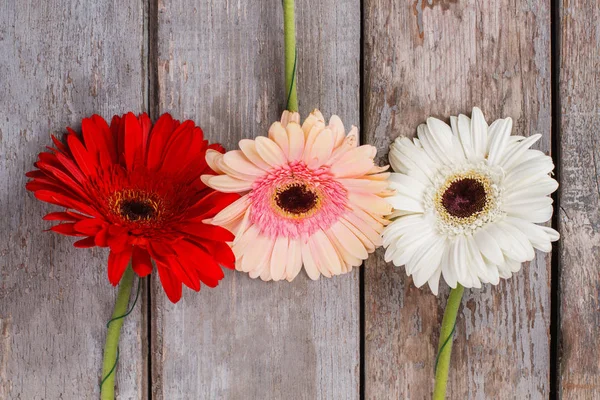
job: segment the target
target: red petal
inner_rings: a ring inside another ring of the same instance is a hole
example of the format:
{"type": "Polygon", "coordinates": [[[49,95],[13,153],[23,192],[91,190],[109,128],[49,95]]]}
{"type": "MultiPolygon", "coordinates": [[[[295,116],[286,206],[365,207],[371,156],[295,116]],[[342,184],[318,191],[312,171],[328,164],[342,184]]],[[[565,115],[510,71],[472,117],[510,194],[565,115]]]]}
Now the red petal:
{"type": "Polygon", "coordinates": [[[78,182],[83,183],[87,181],[88,179],[82,172],[74,161],[63,154],[57,153],[55,156],[60,163],[78,182]]]}
{"type": "Polygon", "coordinates": [[[214,256],[217,262],[223,266],[230,269],[235,269],[235,256],[231,248],[227,243],[221,242],[209,241],[211,242],[205,242],[202,244],[209,248],[209,253],[214,256]]]}
{"type": "Polygon", "coordinates": [[[146,159],[148,148],[148,144],[150,131],[152,124],[151,120],[145,112],[138,117],[141,127],[142,132],[141,149],[140,147],[141,153],[141,159],[143,163],[146,163],[146,159]]]}
{"type": "Polygon", "coordinates": [[[128,250],[118,253],[111,251],[109,255],[108,262],[108,278],[110,283],[114,286],[118,284],[129,263],[131,259],[131,247],[128,250]]]}
{"type": "Polygon", "coordinates": [[[78,221],[86,217],[82,215],[76,213],[70,212],[52,212],[43,217],[43,220],[51,221],[55,220],[66,221],[74,221],[72,222],[78,221]]]}
{"type": "Polygon", "coordinates": [[[108,231],[109,231],[108,227],[106,227],[100,231],[95,237],[95,242],[97,246],[102,247],[107,247],[108,245],[108,231]]]}
{"type": "Polygon", "coordinates": [[[64,223],[62,224],[56,225],[50,228],[49,230],[65,235],[74,236],[86,236],[74,230],[74,223],[64,223]]]}
{"type": "Polygon", "coordinates": [[[89,201],[89,197],[80,184],[72,178],[66,173],[59,169],[49,165],[43,163],[39,163],[41,169],[45,170],[51,173],[58,181],[69,189],[81,199],[89,201]]]}
{"type": "Polygon", "coordinates": [[[196,270],[193,268],[183,266],[177,259],[173,258],[170,263],[171,270],[178,279],[184,284],[188,287],[195,291],[200,291],[200,279],[198,275],[196,270]]]}
{"type": "Polygon", "coordinates": [[[124,140],[125,160],[128,171],[133,171],[135,165],[141,161],[141,156],[140,151],[142,144],[142,129],[140,123],[133,113],[129,112],[125,117],[125,133],[124,140]]]}
{"type": "MultiPolygon", "coordinates": [[[[116,136],[114,136],[106,121],[101,117],[97,115],[92,115],[91,119],[94,123],[96,127],[101,133],[109,161],[113,164],[118,162],[117,156],[116,141],[116,136]]],[[[101,153],[101,161],[104,157],[101,153]]],[[[102,152],[105,150],[100,150],[102,154],[102,152]]],[[[100,164],[104,166],[104,164],[100,164]]]]}
{"type": "Polygon", "coordinates": [[[36,198],[43,201],[65,207],[66,208],[72,208],[80,212],[90,215],[96,215],[97,213],[94,209],[89,206],[78,201],[63,194],[51,191],[45,190],[37,190],[34,194],[36,198]]]}
{"type": "Polygon", "coordinates": [[[84,239],[77,241],[74,243],[74,247],[79,248],[88,248],[96,246],[95,241],[95,237],[91,236],[84,239]]]}
{"type": "Polygon", "coordinates": [[[76,223],[74,227],[76,231],[84,234],[90,236],[95,236],[104,226],[105,222],[99,219],[95,218],[88,218],[80,221],[76,223]]]}
{"type": "Polygon", "coordinates": [[[130,245],[129,241],[129,237],[127,233],[127,229],[116,225],[111,225],[108,230],[107,239],[107,244],[111,249],[111,250],[119,253],[127,249],[130,245]]]}
{"type": "Polygon", "coordinates": [[[168,266],[158,261],[157,260],[156,264],[160,279],[162,285],[167,296],[171,302],[176,303],[180,300],[182,292],[182,284],[170,270],[168,266]]]}
{"type": "Polygon", "coordinates": [[[160,165],[167,141],[175,129],[175,122],[170,114],[166,113],[159,118],[154,125],[150,134],[148,148],[147,163],[148,169],[153,169],[160,165]]]}
{"type": "Polygon", "coordinates": [[[182,123],[180,126],[171,136],[168,143],[163,152],[164,155],[162,163],[158,166],[160,170],[168,174],[174,174],[178,172],[187,172],[186,168],[188,163],[188,157],[198,157],[198,152],[194,145],[193,131],[195,124],[189,120],[182,123]]]}
{"type": "Polygon", "coordinates": [[[96,164],[93,159],[83,145],[76,135],[72,134],[67,136],[67,141],[70,150],[77,164],[81,170],[85,175],[92,176],[96,176],[96,164]]]}
{"type": "Polygon", "coordinates": [[[162,243],[158,242],[150,242],[148,245],[148,250],[153,259],[158,262],[162,262],[164,264],[168,264],[171,257],[176,256],[176,254],[173,249],[166,245],[162,243]]]}
{"type": "Polygon", "coordinates": [[[202,223],[183,223],[176,226],[176,229],[184,233],[187,233],[193,236],[197,237],[211,240],[216,241],[224,241],[226,242],[234,240],[235,236],[230,232],[224,228],[218,226],[210,225],[202,223]]]}
{"type": "Polygon", "coordinates": [[[188,240],[181,240],[174,245],[174,248],[178,255],[181,263],[183,267],[193,268],[202,274],[210,278],[218,280],[223,278],[224,274],[214,258],[197,245],[187,241],[188,240]]]}
{"type": "Polygon", "coordinates": [[[83,119],[82,124],[82,129],[85,145],[91,155],[93,155],[95,162],[100,164],[103,168],[107,168],[112,164],[111,151],[109,148],[113,146],[111,138],[106,136],[106,132],[97,126],[96,121],[100,118],[108,130],[108,127],[103,119],[97,115],[95,115],[90,118],[83,119]]]}
{"type": "Polygon", "coordinates": [[[147,251],[137,246],[134,245],[132,255],[132,266],[135,273],[140,277],[144,277],[151,273],[153,268],[151,261],[150,256],[147,251]]]}

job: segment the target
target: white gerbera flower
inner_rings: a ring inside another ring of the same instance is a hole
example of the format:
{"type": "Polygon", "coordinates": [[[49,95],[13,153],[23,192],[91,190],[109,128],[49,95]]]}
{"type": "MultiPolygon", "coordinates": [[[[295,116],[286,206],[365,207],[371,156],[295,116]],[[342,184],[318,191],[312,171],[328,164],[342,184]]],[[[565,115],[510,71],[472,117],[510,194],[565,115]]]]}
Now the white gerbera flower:
{"type": "Polygon", "coordinates": [[[430,118],[417,131],[418,139],[399,138],[391,145],[389,159],[395,172],[390,175],[390,187],[396,190],[396,195],[386,198],[395,209],[390,218],[395,220],[383,231],[386,261],[392,261],[396,266],[405,265],[407,274],[413,276],[414,284],[419,287],[428,282],[433,293],[437,295],[440,274],[452,289],[459,284],[465,287],[481,287],[481,283],[499,284],[499,278],[508,278],[520,269],[521,263],[534,259],[536,249],[546,252],[551,251],[551,242],[558,240],[560,234],[550,227],[535,225],[549,221],[553,212],[551,195],[558,187],[558,182],[549,176],[554,167],[552,159],[540,151],[529,149],[542,135],[537,134],[529,137],[511,136],[512,122],[510,118],[498,120],[488,126],[480,109],[474,107],[471,119],[464,115],[451,118],[451,126],[435,118],[430,118]]]}

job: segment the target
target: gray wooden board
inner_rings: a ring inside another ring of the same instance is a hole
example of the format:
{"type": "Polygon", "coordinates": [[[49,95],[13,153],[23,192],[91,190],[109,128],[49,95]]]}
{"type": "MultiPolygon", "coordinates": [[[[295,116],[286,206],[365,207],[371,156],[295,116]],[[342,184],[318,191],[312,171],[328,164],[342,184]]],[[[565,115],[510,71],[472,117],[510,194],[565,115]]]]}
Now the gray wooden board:
{"type": "MultiPolygon", "coordinates": [[[[535,147],[549,153],[551,137],[550,54],[550,1],[537,0],[525,2],[502,1],[424,1],[366,0],[364,7],[365,125],[366,141],[381,149],[382,161],[391,141],[400,135],[413,136],[418,125],[430,115],[448,120],[449,115],[469,114],[473,106],[481,106],[488,120],[509,116],[515,120],[514,133],[526,135],[540,133],[544,137],[535,147]]],[[[488,286],[480,290],[467,290],[459,315],[448,391],[450,399],[547,399],[549,394],[550,342],[550,257],[538,254],[536,261],[522,269],[516,276],[496,287],[488,286]]],[[[441,290],[438,299],[426,288],[416,289],[405,275],[404,269],[385,264],[382,251],[367,261],[365,280],[365,369],[366,399],[429,399],[433,385],[433,373],[440,325],[448,290],[441,290]]]]}
{"type": "Polygon", "coordinates": [[[581,1],[560,1],[560,21],[561,33],[560,56],[561,70],[560,77],[561,123],[560,127],[561,177],[559,224],[563,237],[559,252],[560,256],[560,309],[559,396],[563,399],[600,399],[600,215],[599,186],[600,150],[598,138],[600,130],[600,95],[598,89],[600,78],[600,34],[598,22],[600,18],[600,6],[596,0],[581,1]]]}
{"type": "MultiPolygon", "coordinates": [[[[67,125],[79,129],[81,118],[97,112],[107,118],[127,110],[142,111],[145,103],[144,8],[142,2],[130,0],[122,1],[100,0],[89,2],[70,0],[38,1],[2,1],[0,8],[0,331],[0,399],[96,399],[99,395],[99,380],[107,321],[111,314],[116,292],[107,280],[107,253],[104,249],[80,250],[71,247],[74,239],[43,231],[51,225],[41,217],[51,211],[61,211],[57,207],[41,203],[25,190],[25,172],[31,170],[39,152],[51,144],[50,133],[63,134],[67,125]]],[[[117,386],[120,399],[141,399],[144,394],[145,377],[142,341],[141,307],[137,307],[124,324],[117,386]]]]}
{"type": "MultiPolygon", "coordinates": [[[[230,399],[357,399],[359,395],[359,271],[329,280],[311,281],[303,272],[291,283],[254,281],[241,272],[227,271],[225,278],[215,290],[203,286],[199,294],[185,288],[181,302],[172,306],[155,278],[152,296],[152,357],[153,399],[223,398],[230,399]]],[[[208,139],[221,142],[231,149],[237,147],[238,139],[266,135],[269,125],[280,118],[286,94],[283,72],[283,25],[280,1],[264,2],[231,1],[209,2],[162,0],[158,6],[158,89],[159,111],[172,113],[176,118],[193,118],[203,129],[208,139]]],[[[299,57],[299,99],[303,116],[318,106],[328,118],[332,112],[338,113],[348,127],[359,122],[360,4],[358,0],[326,0],[317,2],[297,2],[297,22],[299,57]]]]}

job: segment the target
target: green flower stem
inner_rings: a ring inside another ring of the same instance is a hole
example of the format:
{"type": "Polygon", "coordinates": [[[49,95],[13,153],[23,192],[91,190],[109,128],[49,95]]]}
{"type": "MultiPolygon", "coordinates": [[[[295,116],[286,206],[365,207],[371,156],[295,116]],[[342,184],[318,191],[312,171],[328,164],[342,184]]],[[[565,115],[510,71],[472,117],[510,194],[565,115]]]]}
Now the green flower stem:
{"type": "Polygon", "coordinates": [[[287,109],[292,112],[298,112],[298,104],[296,78],[296,63],[297,59],[296,46],[295,17],[295,10],[294,0],[283,0],[284,28],[284,38],[285,60],[285,76],[286,88],[288,88],[288,92],[287,109]]]}
{"type": "Polygon", "coordinates": [[[451,290],[444,313],[441,329],[435,371],[435,384],[433,396],[433,400],[444,400],[446,395],[446,391],[452,347],[452,336],[454,332],[458,310],[460,306],[464,289],[459,283],[456,288],[451,290]]]}
{"type": "Polygon", "coordinates": [[[101,387],[101,400],[114,400],[115,396],[115,381],[116,371],[114,370],[117,359],[118,346],[121,328],[125,319],[121,317],[126,314],[131,292],[134,275],[132,268],[128,267],[125,272],[119,285],[119,289],[112,317],[108,327],[104,351],[103,369],[102,372],[103,381],[101,387]]]}

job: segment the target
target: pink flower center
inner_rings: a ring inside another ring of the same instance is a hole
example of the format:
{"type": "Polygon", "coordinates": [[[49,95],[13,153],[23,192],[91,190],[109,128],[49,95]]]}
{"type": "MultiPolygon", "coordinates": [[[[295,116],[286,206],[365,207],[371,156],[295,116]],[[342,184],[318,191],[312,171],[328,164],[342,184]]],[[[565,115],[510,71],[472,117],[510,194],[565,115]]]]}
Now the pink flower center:
{"type": "Polygon", "coordinates": [[[340,218],[347,210],[347,190],[329,172],[329,167],[325,166],[314,170],[308,168],[303,161],[295,161],[287,165],[271,170],[266,176],[256,181],[250,194],[251,202],[250,221],[260,229],[261,233],[271,237],[281,236],[295,238],[304,235],[309,236],[319,229],[326,230],[340,218]]]}

